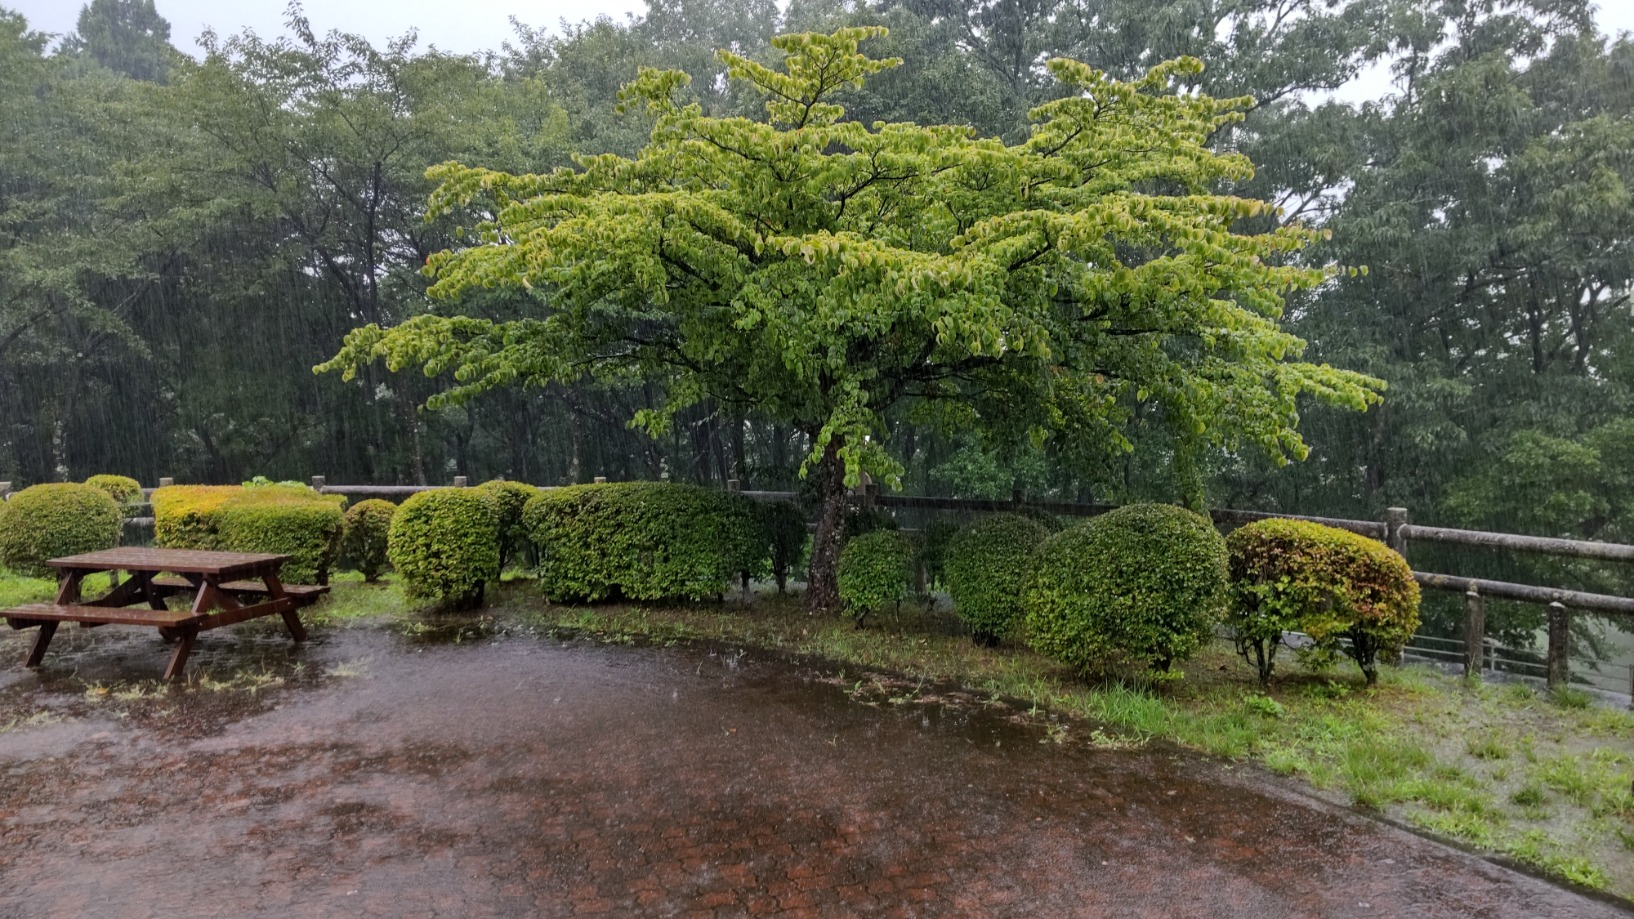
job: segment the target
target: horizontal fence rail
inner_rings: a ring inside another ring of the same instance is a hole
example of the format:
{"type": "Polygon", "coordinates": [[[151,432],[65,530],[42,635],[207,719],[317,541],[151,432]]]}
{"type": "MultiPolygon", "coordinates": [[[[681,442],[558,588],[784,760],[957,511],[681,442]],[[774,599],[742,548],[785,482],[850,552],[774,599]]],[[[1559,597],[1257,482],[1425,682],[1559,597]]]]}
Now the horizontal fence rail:
{"type": "MultiPolygon", "coordinates": [[[[1466,673],[1480,673],[1487,662],[1484,602],[1488,599],[1534,603],[1548,607],[1548,646],[1545,666],[1550,688],[1567,685],[1570,675],[1567,668],[1571,610],[1634,617],[1634,599],[1555,587],[1513,583],[1414,570],[1415,579],[1423,589],[1464,593],[1466,612],[1460,653],[1436,648],[1432,654],[1462,656],[1466,673]]],[[[1634,564],[1634,545],[1425,526],[1409,523],[1406,509],[1392,508],[1378,521],[1216,508],[1208,513],[1222,530],[1272,518],[1301,520],[1343,529],[1378,540],[1406,556],[1410,543],[1423,542],[1634,564]]],[[[1018,490],[1010,499],[964,499],[880,494],[875,484],[857,489],[852,501],[865,506],[896,509],[983,513],[1012,511],[1025,507],[1063,516],[1092,517],[1111,511],[1116,505],[1026,499],[1018,490]]],[[[455,476],[451,485],[328,485],[324,476],[312,476],[310,485],[321,493],[360,498],[406,498],[419,492],[467,485],[466,476],[455,476]]],[[[757,501],[799,500],[800,494],[790,491],[740,490],[736,480],[727,482],[727,489],[757,501]]],[[[152,529],[153,516],[128,517],[126,527],[152,529]]],[[[0,481],[0,501],[10,497],[12,483],[0,481]]],[[[1634,706],[1634,670],[1631,666],[1630,701],[1634,706]]],[[[159,487],[174,484],[172,479],[160,478],[159,487]]],[[[145,498],[155,489],[143,488],[145,498]]]]}

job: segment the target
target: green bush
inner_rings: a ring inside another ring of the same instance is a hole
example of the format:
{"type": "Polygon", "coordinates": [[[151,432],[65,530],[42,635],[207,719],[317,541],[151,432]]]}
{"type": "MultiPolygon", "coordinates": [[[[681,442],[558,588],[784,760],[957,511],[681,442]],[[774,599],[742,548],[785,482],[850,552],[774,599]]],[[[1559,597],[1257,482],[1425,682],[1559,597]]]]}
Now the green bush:
{"type": "Polygon", "coordinates": [[[49,559],[110,548],[119,544],[123,523],[123,514],[118,504],[102,489],[86,484],[59,483],[35,485],[13,495],[0,505],[0,565],[20,575],[45,578],[54,577],[56,573],[42,563],[49,559]]]}
{"type": "Polygon", "coordinates": [[[1063,531],[1067,526],[1066,522],[1059,516],[1037,507],[1029,506],[1020,506],[1013,513],[1028,518],[1040,524],[1051,534],[1063,531]]]}
{"type": "Polygon", "coordinates": [[[1048,538],[1037,550],[1022,597],[1029,640],[1036,649],[1083,672],[1114,673],[1131,667],[1147,673],[1167,671],[1172,663],[1187,658],[1210,637],[1222,614],[1226,591],[1226,550],[1223,540],[1206,518],[1178,507],[1150,504],[1125,506],[1048,538]]]}
{"type": "Polygon", "coordinates": [[[123,509],[143,502],[143,493],[139,482],[132,478],[118,475],[100,474],[92,476],[86,480],[85,484],[99,489],[107,493],[123,509]]]}
{"type": "Polygon", "coordinates": [[[868,508],[852,506],[847,509],[843,522],[843,538],[849,540],[875,531],[886,530],[894,531],[900,529],[900,524],[889,512],[879,508],[868,508]]]}
{"type": "Polygon", "coordinates": [[[900,600],[908,590],[915,551],[912,542],[904,535],[892,528],[873,531],[849,540],[842,549],[837,571],[839,595],[848,612],[861,624],[866,616],[900,600]]]}
{"type": "Polygon", "coordinates": [[[501,571],[516,559],[517,552],[527,544],[527,536],[522,523],[522,515],[527,502],[541,493],[538,488],[524,483],[501,480],[491,480],[476,487],[493,500],[497,523],[501,557],[501,571]]]}
{"type": "Polygon", "coordinates": [[[369,582],[376,581],[388,565],[388,546],[390,525],[397,509],[397,505],[382,499],[367,499],[349,508],[345,513],[342,550],[356,570],[369,582]]]}
{"type": "Polygon", "coordinates": [[[1308,634],[1319,650],[1343,652],[1356,661],[1370,684],[1376,681],[1376,659],[1381,654],[1398,653],[1419,627],[1420,590],[1405,559],[1382,543],[1348,531],[1305,521],[1273,519],[1254,522],[1233,532],[1227,540],[1231,581],[1231,605],[1227,620],[1235,631],[1238,650],[1258,671],[1263,683],[1272,677],[1275,656],[1287,631],[1308,634]]]}
{"type": "Polygon", "coordinates": [[[776,582],[780,594],[785,592],[789,575],[803,563],[809,539],[806,516],[798,504],[791,501],[777,501],[761,505],[760,511],[764,535],[768,548],[768,558],[771,573],[776,582]]]}
{"type": "Polygon", "coordinates": [[[441,488],[412,494],[395,512],[388,531],[388,559],[403,582],[405,594],[411,598],[430,600],[460,608],[473,608],[481,603],[486,582],[499,576],[499,540],[494,498],[473,488],[441,488]]]}
{"type": "Polygon", "coordinates": [[[926,588],[930,589],[946,583],[946,571],[947,555],[950,543],[963,528],[961,524],[953,520],[937,519],[928,523],[921,529],[919,542],[920,552],[920,559],[925,569],[927,581],[926,588]]]}
{"type": "Polygon", "coordinates": [[[1046,528],[1035,520],[1015,514],[994,514],[980,519],[955,535],[947,549],[946,574],[948,589],[957,613],[971,628],[976,643],[992,646],[1019,621],[1021,598],[1032,553],[1050,534],[1046,528]]]}
{"type": "Polygon", "coordinates": [[[768,551],[759,511],[749,499],[701,487],[670,483],[631,482],[572,486],[546,491],[529,501],[523,513],[523,524],[538,553],[538,582],[547,596],[560,600],[597,600],[619,597],[638,600],[699,599],[723,594],[732,578],[765,570],[768,551]]]}
{"type": "Polygon", "coordinates": [[[155,542],[162,547],[290,555],[279,574],[285,582],[326,584],[338,554],[344,529],[344,496],[322,495],[304,484],[288,482],[237,486],[171,486],[155,490],[152,497],[155,519],[155,542]]]}

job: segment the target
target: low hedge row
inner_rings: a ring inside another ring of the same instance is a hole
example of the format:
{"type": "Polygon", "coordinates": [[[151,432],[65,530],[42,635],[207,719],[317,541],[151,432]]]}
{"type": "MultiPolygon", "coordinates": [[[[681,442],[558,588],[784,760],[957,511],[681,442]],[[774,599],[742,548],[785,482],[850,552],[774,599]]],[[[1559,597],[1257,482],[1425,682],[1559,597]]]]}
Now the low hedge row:
{"type": "MultiPolygon", "coordinates": [[[[949,536],[946,524],[925,526],[919,560],[927,568],[938,567],[956,609],[978,643],[992,644],[1014,630],[1034,648],[1084,673],[1161,675],[1209,640],[1221,623],[1230,626],[1241,654],[1268,682],[1276,653],[1289,633],[1303,633],[1313,641],[1311,655],[1352,657],[1370,682],[1376,681],[1376,659],[1399,652],[1418,627],[1419,590],[1404,559],[1375,540],[1314,523],[1277,519],[1242,527],[1224,541],[1206,518],[1178,507],[1132,504],[1051,535],[1040,515],[998,514],[984,517],[949,536]]],[[[904,592],[909,576],[898,568],[905,543],[872,532],[850,541],[842,555],[842,598],[858,619],[904,592]]]]}
{"type": "Polygon", "coordinates": [[[281,570],[285,582],[327,584],[330,571],[339,553],[344,526],[344,497],[322,494],[301,483],[274,483],[243,486],[170,486],[156,490],[152,497],[155,521],[155,543],[162,547],[245,552],[277,553],[292,556],[281,570]]]}
{"type": "Polygon", "coordinates": [[[697,599],[724,594],[731,580],[745,572],[758,575],[767,569],[768,544],[760,513],[748,499],[705,488],[678,484],[632,482],[573,486],[545,491],[527,502],[522,523],[538,554],[537,580],[547,596],[560,600],[596,600],[619,598],[638,600],[697,599]]]}

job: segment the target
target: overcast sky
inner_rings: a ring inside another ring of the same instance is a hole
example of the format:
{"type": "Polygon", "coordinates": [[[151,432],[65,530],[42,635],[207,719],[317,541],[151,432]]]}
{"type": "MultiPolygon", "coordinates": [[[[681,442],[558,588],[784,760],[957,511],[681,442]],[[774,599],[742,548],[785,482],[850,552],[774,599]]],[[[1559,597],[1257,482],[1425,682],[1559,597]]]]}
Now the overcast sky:
{"type": "MultiPolygon", "coordinates": [[[[304,4],[305,15],[319,34],[334,29],[361,34],[378,46],[412,28],[418,29],[421,44],[460,53],[497,49],[515,34],[508,20],[513,17],[530,26],[556,30],[561,19],[576,22],[605,15],[621,21],[628,15],[645,9],[644,0],[386,0],[345,0],[341,3],[310,0],[304,4]]],[[[197,56],[200,52],[195,40],[208,27],[224,37],[250,28],[264,37],[282,34],[287,0],[156,0],[157,11],[172,24],[172,44],[197,56]]],[[[34,30],[61,34],[74,30],[82,0],[0,0],[0,5],[22,12],[34,30]]],[[[1606,0],[1600,4],[1599,24],[1606,33],[1634,32],[1634,0],[1606,0]]],[[[1347,98],[1365,97],[1386,91],[1386,77],[1377,71],[1339,96],[1347,98]]]]}

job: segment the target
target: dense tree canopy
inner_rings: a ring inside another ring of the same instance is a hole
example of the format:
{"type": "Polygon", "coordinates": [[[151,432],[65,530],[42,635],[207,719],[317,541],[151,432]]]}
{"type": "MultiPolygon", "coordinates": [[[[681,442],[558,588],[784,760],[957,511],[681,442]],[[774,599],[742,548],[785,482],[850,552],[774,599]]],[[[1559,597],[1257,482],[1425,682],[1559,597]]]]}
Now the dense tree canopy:
{"type": "Polygon", "coordinates": [[[661,435],[679,412],[706,401],[805,432],[826,510],[819,524],[812,596],[820,603],[826,541],[838,540],[841,487],[865,471],[896,481],[902,471],[887,421],[905,403],[958,427],[1123,449],[1122,428],[1142,405],[1159,410],[1187,447],[1260,445],[1279,457],[1304,455],[1294,427],[1302,393],[1360,409],[1374,398],[1370,381],[1355,374],[1294,361],[1303,344],[1277,327],[1284,291],[1320,284],[1325,272],[1284,263],[1311,235],[1293,226],[1244,235],[1235,226],[1266,211],[1262,202],[1210,193],[1215,183],[1251,174],[1245,158],[1211,152],[1205,142],[1247,103],[1173,91],[1173,81],[1200,68],[1191,58],[1157,66],[1139,81],[1124,84],[1075,61],[1052,60],[1048,70],[1073,91],[1034,110],[1031,136],[1012,146],[962,127],[858,122],[844,118],[843,90],[901,62],[869,58],[857,46],[883,29],[853,28],[774,39],[786,57],[778,69],[723,50],[728,75],[765,98],[764,118],[714,117],[673,99],[685,75],[646,69],[625,94],[657,117],[650,141],[633,159],[608,154],[539,176],[444,164],[433,213],[472,207],[487,214],[468,246],[432,258],[433,293],[446,299],[493,288],[534,291],[538,314],[506,322],[427,313],[388,330],[372,324],[352,333],[331,367],[353,372],[379,356],[391,367],[451,371],[460,383],[437,401],[457,400],[503,385],[656,378],[668,399],[634,420],[661,435]]]}

